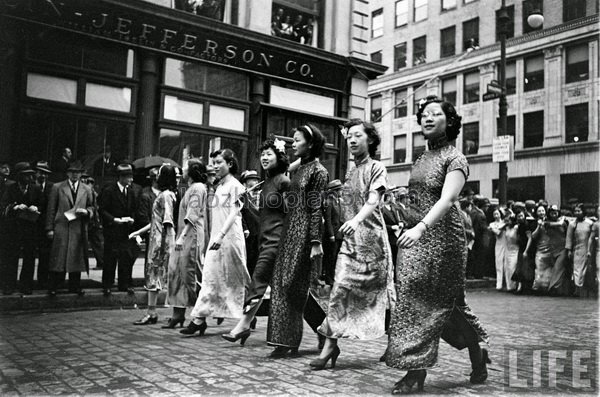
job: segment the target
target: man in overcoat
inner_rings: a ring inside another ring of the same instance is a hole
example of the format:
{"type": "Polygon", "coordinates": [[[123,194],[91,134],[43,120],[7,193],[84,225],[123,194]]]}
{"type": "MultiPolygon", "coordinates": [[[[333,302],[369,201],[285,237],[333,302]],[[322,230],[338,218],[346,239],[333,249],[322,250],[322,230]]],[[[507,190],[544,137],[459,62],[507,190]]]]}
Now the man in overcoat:
{"type": "Polygon", "coordinates": [[[53,240],[52,245],[49,268],[50,272],[49,289],[49,296],[55,296],[59,284],[64,280],[65,272],[69,272],[69,292],[76,293],[80,296],[84,294],[80,284],[81,272],[89,272],[88,251],[88,224],[94,210],[94,201],[91,188],[79,181],[84,170],[81,162],[75,161],[67,167],[67,180],[54,184],[50,196],[47,210],[46,227],[47,237],[53,240]]]}

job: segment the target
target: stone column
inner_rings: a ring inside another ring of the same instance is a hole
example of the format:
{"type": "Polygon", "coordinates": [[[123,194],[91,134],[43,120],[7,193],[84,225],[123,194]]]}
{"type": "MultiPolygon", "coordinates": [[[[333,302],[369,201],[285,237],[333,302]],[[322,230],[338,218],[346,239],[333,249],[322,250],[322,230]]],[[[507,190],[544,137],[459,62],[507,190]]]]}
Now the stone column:
{"type": "Polygon", "coordinates": [[[563,50],[563,46],[559,45],[544,50],[544,76],[545,97],[544,104],[544,141],[543,146],[554,146],[564,144],[565,140],[564,115],[563,96],[562,88],[564,80],[564,74],[562,58],[563,50]]]}
{"type": "Polygon", "coordinates": [[[265,78],[258,76],[252,76],[251,85],[250,99],[252,103],[250,108],[249,125],[246,164],[241,166],[242,168],[259,170],[259,160],[256,154],[261,141],[268,138],[268,136],[263,136],[263,125],[262,120],[263,116],[260,103],[265,101],[265,78]]]}
{"type": "Polygon", "coordinates": [[[598,45],[598,41],[590,41],[589,46],[589,75],[591,92],[589,104],[589,128],[588,141],[598,140],[600,136],[599,128],[598,128],[600,121],[598,117],[599,114],[598,101],[594,99],[600,97],[600,90],[598,86],[598,70],[599,66],[598,61],[599,52],[598,45]]]}
{"type": "Polygon", "coordinates": [[[140,62],[141,66],[140,83],[138,94],[138,113],[136,129],[136,152],[134,157],[141,157],[152,154],[158,154],[158,142],[159,131],[157,130],[156,121],[158,117],[159,105],[158,107],[159,82],[160,78],[159,73],[159,59],[156,54],[149,52],[140,52],[140,62]]]}

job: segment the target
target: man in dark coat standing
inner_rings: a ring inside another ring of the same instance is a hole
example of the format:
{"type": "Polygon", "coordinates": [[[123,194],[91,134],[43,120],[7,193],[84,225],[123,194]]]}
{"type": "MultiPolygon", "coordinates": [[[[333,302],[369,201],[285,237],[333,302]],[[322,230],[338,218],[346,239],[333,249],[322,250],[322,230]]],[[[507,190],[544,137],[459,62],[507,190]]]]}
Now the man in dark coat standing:
{"type": "Polygon", "coordinates": [[[4,294],[10,294],[16,287],[19,257],[22,249],[23,263],[20,276],[21,292],[25,295],[30,295],[32,290],[35,266],[35,254],[37,231],[37,224],[40,214],[40,209],[42,202],[42,194],[40,189],[34,182],[35,172],[27,162],[20,162],[15,165],[15,173],[17,177],[17,183],[8,186],[0,201],[0,207],[4,209],[6,220],[5,226],[9,230],[4,268],[2,275],[4,282],[4,294]]]}
{"type": "Polygon", "coordinates": [[[55,184],[50,194],[46,222],[47,237],[53,240],[50,258],[49,296],[55,296],[59,284],[64,280],[65,272],[69,272],[69,292],[83,295],[84,293],[80,286],[81,272],[89,272],[88,251],[88,227],[89,219],[93,216],[94,206],[94,201],[91,189],[79,181],[84,170],[81,162],[75,161],[67,169],[67,180],[55,184]]]}
{"type": "Polygon", "coordinates": [[[486,254],[488,247],[487,241],[488,225],[484,209],[489,206],[489,201],[481,195],[475,195],[473,201],[474,205],[470,213],[474,234],[474,241],[472,251],[472,257],[471,268],[467,270],[467,277],[481,278],[483,277],[485,268],[486,254]]]}
{"type": "Polygon", "coordinates": [[[137,252],[134,241],[129,239],[128,235],[134,231],[134,218],[136,213],[138,197],[137,190],[132,188],[133,178],[133,169],[130,164],[122,163],[117,166],[118,181],[105,186],[99,197],[99,206],[104,228],[104,265],[102,281],[103,285],[103,292],[105,296],[110,295],[115,276],[115,272],[118,263],[118,291],[126,291],[130,294],[134,293],[132,282],[132,268],[137,252]]]}
{"type": "Polygon", "coordinates": [[[67,170],[73,160],[72,150],[68,147],[65,147],[61,153],[61,157],[56,160],[53,164],[53,182],[59,182],[64,181],[67,177],[67,170]]]}
{"type": "Polygon", "coordinates": [[[38,161],[35,168],[37,175],[37,184],[41,189],[43,202],[40,208],[40,218],[38,222],[38,238],[37,242],[38,246],[38,260],[37,277],[38,287],[45,290],[48,286],[49,272],[49,259],[52,242],[46,237],[45,228],[47,209],[50,193],[54,184],[48,180],[49,176],[52,172],[47,161],[38,161]]]}
{"type": "Polygon", "coordinates": [[[339,179],[335,179],[328,184],[327,189],[327,194],[325,204],[324,222],[323,245],[323,249],[324,253],[322,274],[328,284],[333,285],[337,258],[343,238],[343,234],[339,230],[342,224],[340,220],[341,212],[341,207],[339,194],[343,186],[339,179]]]}

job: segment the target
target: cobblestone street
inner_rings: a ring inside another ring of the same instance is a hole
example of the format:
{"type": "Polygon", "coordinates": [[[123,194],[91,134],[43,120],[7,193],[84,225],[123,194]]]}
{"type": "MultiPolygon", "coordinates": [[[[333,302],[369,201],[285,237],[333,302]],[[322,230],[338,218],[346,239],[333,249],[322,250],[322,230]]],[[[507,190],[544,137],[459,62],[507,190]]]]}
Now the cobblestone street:
{"type": "MultiPolygon", "coordinates": [[[[1,395],[83,395],[94,394],[119,396],[144,395],[238,394],[249,395],[324,395],[329,394],[352,395],[386,395],[403,373],[377,361],[386,347],[386,337],[370,342],[340,341],[342,353],[334,370],[310,371],[307,363],[317,356],[317,339],[306,325],[300,358],[275,360],[266,358],[271,349],[265,344],[266,317],[260,317],[256,329],[244,347],[224,341],[220,336],[233,326],[234,320],[227,320],[219,326],[211,318],[205,337],[184,337],[176,330],[160,329],[171,309],[164,308],[159,310],[160,322],[156,325],[137,327],[131,323],[143,315],[143,310],[104,310],[2,315],[0,328],[1,344],[0,355],[1,395]]],[[[468,380],[470,366],[467,351],[458,352],[441,342],[439,366],[429,371],[425,386],[426,393],[482,395],[514,394],[516,390],[506,389],[505,373],[507,366],[505,348],[524,350],[531,348],[591,351],[595,364],[598,334],[598,301],[585,299],[518,296],[486,290],[468,292],[467,299],[491,335],[489,377],[485,385],[471,385],[468,380]]],[[[530,368],[520,374],[521,379],[532,373],[530,368]]],[[[597,368],[587,370],[594,375],[597,368]]],[[[593,376],[583,373],[582,378],[593,376]]],[[[579,395],[586,390],[576,390],[579,395]]]]}

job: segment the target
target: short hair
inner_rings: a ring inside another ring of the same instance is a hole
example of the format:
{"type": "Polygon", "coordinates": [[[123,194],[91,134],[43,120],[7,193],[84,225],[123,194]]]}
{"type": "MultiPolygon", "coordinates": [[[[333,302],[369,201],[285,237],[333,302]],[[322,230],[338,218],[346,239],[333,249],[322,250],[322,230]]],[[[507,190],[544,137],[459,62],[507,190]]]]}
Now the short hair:
{"type": "Polygon", "coordinates": [[[168,164],[164,164],[160,167],[157,181],[158,189],[162,191],[166,190],[170,190],[174,191],[176,189],[177,185],[176,173],[175,166],[168,164]]]}
{"type": "Polygon", "coordinates": [[[300,131],[303,135],[305,139],[308,143],[313,145],[310,149],[310,157],[313,158],[321,157],[325,146],[326,140],[323,134],[317,127],[312,124],[306,124],[296,128],[295,131],[300,131]]]}
{"type": "Polygon", "coordinates": [[[226,148],[218,150],[210,154],[210,158],[215,158],[220,155],[228,164],[231,163],[230,169],[230,173],[234,175],[238,173],[239,165],[237,158],[234,152],[231,149],[226,148]]]}
{"type": "Polygon", "coordinates": [[[381,139],[378,132],[376,128],[372,123],[364,121],[358,118],[354,118],[345,123],[344,127],[349,129],[354,126],[359,125],[363,125],[364,131],[372,141],[369,145],[368,149],[370,157],[375,157],[377,149],[381,142],[381,139]]]}
{"type": "Polygon", "coordinates": [[[206,171],[206,167],[203,163],[196,159],[192,159],[188,161],[188,169],[187,173],[189,178],[195,183],[206,183],[207,179],[206,171]]]}
{"type": "Polygon", "coordinates": [[[265,150],[271,149],[276,155],[277,160],[277,164],[275,168],[268,173],[272,176],[283,173],[287,171],[289,166],[289,159],[285,151],[282,152],[278,150],[275,144],[274,140],[270,139],[262,143],[259,149],[259,153],[261,153],[265,150]]]}
{"type": "Polygon", "coordinates": [[[426,106],[431,103],[439,103],[446,117],[447,126],[446,127],[446,135],[449,141],[454,141],[460,133],[460,129],[462,126],[461,122],[462,118],[457,112],[453,104],[449,102],[445,101],[434,95],[430,95],[420,102],[416,116],[418,124],[421,125],[422,115],[426,106]]]}

